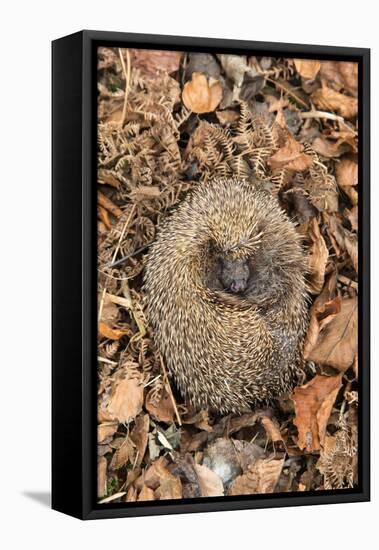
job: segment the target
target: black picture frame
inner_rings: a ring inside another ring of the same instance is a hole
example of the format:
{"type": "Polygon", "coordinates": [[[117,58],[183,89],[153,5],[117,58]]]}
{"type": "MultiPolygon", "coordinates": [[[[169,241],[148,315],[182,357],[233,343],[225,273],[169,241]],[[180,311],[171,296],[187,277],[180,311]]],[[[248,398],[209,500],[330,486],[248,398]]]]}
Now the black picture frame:
{"type": "Polygon", "coordinates": [[[149,35],[85,30],[52,42],[52,115],[53,245],[52,346],[52,508],[81,519],[91,519],[196,512],[369,501],[370,497],[370,188],[370,49],[201,38],[149,35]],[[359,171],[360,192],[359,213],[359,341],[360,389],[364,398],[359,405],[359,488],[302,493],[205,498],[101,505],[96,504],[96,343],[97,332],[96,311],[96,63],[96,48],[101,45],[124,47],[200,51],[242,54],[253,51],[257,55],[356,61],[359,66],[359,171]]]}

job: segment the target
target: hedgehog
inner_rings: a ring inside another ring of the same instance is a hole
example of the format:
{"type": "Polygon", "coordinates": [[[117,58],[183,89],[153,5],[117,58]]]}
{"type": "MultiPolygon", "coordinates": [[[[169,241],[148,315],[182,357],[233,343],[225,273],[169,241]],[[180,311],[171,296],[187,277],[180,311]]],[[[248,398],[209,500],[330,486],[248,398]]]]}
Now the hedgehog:
{"type": "Polygon", "coordinates": [[[196,187],[162,223],[147,256],[143,286],[146,315],[157,347],[171,378],[184,399],[197,409],[207,409],[222,414],[245,412],[260,404],[269,402],[291,391],[298,382],[303,368],[302,347],[307,324],[306,256],[294,224],[280,206],[277,198],[258,185],[234,177],[214,179],[196,187]]]}

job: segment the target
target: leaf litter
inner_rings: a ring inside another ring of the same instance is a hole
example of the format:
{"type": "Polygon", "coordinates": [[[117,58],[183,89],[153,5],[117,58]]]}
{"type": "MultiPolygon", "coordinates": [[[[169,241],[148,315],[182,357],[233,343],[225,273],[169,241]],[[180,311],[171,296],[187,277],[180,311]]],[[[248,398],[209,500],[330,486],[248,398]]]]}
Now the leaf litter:
{"type": "Polygon", "coordinates": [[[357,409],[358,405],[357,332],[358,279],[357,208],[359,192],[357,152],[357,65],[347,62],[109,48],[98,49],[98,483],[98,502],[120,502],[349,488],[357,484],[357,409]],[[235,176],[257,181],[276,196],[297,227],[309,257],[308,282],[310,301],[309,325],[304,348],[306,363],[303,382],[292,394],[279,398],[263,409],[222,417],[209,411],[196,411],[183,401],[166,373],[145,317],[141,287],[147,252],[156,235],[157,227],[190,190],[216,176],[235,176]]]}

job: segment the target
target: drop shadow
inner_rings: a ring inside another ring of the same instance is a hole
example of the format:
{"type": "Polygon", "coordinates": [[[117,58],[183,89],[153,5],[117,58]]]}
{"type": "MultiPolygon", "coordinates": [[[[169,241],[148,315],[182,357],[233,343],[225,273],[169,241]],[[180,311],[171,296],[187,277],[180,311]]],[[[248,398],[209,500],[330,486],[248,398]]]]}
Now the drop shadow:
{"type": "Polygon", "coordinates": [[[27,497],[42,505],[47,507],[51,507],[51,493],[47,491],[24,491],[22,494],[27,497]]]}

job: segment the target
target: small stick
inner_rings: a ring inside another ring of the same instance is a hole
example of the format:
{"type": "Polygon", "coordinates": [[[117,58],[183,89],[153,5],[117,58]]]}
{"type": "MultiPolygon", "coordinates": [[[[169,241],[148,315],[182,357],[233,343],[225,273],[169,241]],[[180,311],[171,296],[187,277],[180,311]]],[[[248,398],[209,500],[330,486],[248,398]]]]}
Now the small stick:
{"type": "Polygon", "coordinates": [[[276,80],[266,77],[266,80],[270,82],[276,86],[281,90],[282,90],[289,95],[299,104],[303,107],[305,108],[309,108],[309,105],[300,97],[292,90],[284,85],[284,84],[276,80]]]}
{"type": "Polygon", "coordinates": [[[168,378],[166,370],[161,355],[160,357],[160,361],[163,372],[163,377],[167,385],[175,413],[179,426],[183,425],[177,408],[177,407],[172,391],[168,378]]]}
{"type": "Polygon", "coordinates": [[[329,112],[314,110],[299,113],[300,117],[304,119],[313,118],[327,119],[339,122],[343,127],[349,131],[354,135],[357,135],[357,132],[351,128],[345,121],[343,117],[329,112]]]}
{"type": "Polygon", "coordinates": [[[340,116],[335,114],[323,111],[313,110],[310,111],[304,112],[300,112],[299,114],[301,118],[305,119],[310,118],[319,118],[332,120],[340,122],[344,122],[344,118],[340,116]]]}
{"type": "Polygon", "coordinates": [[[122,127],[124,123],[126,115],[127,103],[130,86],[130,79],[131,67],[129,50],[127,48],[126,50],[127,68],[125,67],[125,63],[121,48],[118,49],[118,50],[122,66],[126,81],[124,97],[123,109],[119,123],[119,126],[122,127]]]}
{"type": "Polygon", "coordinates": [[[338,275],[337,279],[342,283],[353,288],[357,289],[358,287],[358,283],[354,281],[343,275],[338,275]]]}
{"type": "Polygon", "coordinates": [[[112,263],[109,263],[104,266],[104,268],[109,268],[114,267],[122,263],[127,259],[139,253],[150,246],[151,243],[149,243],[145,245],[136,250],[120,259],[112,263]]]}

